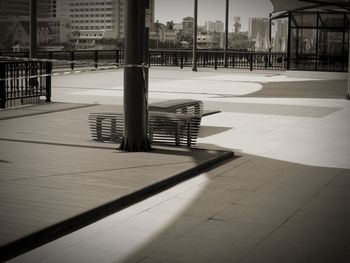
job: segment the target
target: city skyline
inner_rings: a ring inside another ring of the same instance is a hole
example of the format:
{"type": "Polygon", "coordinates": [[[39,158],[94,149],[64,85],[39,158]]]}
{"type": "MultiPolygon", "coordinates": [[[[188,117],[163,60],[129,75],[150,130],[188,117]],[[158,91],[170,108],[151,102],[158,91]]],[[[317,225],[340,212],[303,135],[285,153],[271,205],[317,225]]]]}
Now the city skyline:
{"type": "MultiPolygon", "coordinates": [[[[229,31],[233,31],[233,17],[237,16],[241,17],[242,31],[248,31],[248,18],[259,17],[259,18],[268,17],[273,10],[274,9],[270,0],[230,0],[229,15],[229,31]]],[[[155,19],[163,23],[172,20],[177,23],[182,22],[182,18],[189,16],[193,16],[193,1],[183,0],[177,0],[176,2],[168,0],[155,0],[155,19]]],[[[198,22],[200,25],[204,25],[206,21],[214,21],[216,20],[225,21],[225,0],[219,0],[215,1],[209,0],[198,0],[198,22]]]]}

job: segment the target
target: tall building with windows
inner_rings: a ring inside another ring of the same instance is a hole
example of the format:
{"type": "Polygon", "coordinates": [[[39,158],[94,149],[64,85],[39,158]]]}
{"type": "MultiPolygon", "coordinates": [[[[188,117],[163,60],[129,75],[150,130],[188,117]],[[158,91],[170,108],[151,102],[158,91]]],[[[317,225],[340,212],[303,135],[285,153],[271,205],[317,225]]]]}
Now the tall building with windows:
{"type": "MultiPolygon", "coordinates": [[[[3,18],[8,18],[25,17],[30,15],[30,0],[0,0],[0,17],[3,18]]],[[[37,3],[37,12],[38,18],[42,18],[55,17],[56,11],[56,4],[58,0],[38,0],[37,3]]]]}
{"type": "MultiPolygon", "coordinates": [[[[112,31],[115,38],[119,39],[124,37],[125,5],[125,0],[64,0],[60,5],[60,9],[59,13],[62,14],[66,13],[71,20],[72,31],[89,30],[103,30],[112,31]]],[[[151,18],[153,23],[154,17],[154,0],[151,0],[151,18]]]]}
{"type": "Polygon", "coordinates": [[[219,32],[224,32],[224,23],[222,21],[216,20],[215,22],[211,21],[206,21],[205,24],[206,32],[216,32],[221,33],[219,32]]]}
{"type": "Polygon", "coordinates": [[[192,36],[193,34],[194,18],[192,17],[187,17],[183,18],[182,24],[182,28],[184,35],[188,36],[192,36]]]}
{"type": "Polygon", "coordinates": [[[239,34],[241,29],[241,17],[236,17],[238,16],[234,17],[233,16],[233,20],[234,24],[233,22],[234,32],[235,34],[239,34]]]}
{"type": "Polygon", "coordinates": [[[268,18],[249,18],[248,36],[250,40],[255,40],[258,36],[266,36],[269,29],[269,22],[268,18]]]}

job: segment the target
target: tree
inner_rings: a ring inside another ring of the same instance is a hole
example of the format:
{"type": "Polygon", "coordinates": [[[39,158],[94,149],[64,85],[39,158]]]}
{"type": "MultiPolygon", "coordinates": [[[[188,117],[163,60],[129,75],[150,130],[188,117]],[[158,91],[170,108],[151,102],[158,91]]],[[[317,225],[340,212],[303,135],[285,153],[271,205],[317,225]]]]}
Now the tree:
{"type": "Polygon", "coordinates": [[[154,23],[154,28],[156,33],[157,39],[157,43],[156,47],[158,50],[159,46],[160,36],[159,32],[161,28],[161,22],[160,24],[159,20],[155,20],[157,21],[154,23]]]}
{"type": "Polygon", "coordinates": [[[174,23],[172,19],[170,22],[167,22],[167,30],[172,31],[174,30],[174,23]]]}

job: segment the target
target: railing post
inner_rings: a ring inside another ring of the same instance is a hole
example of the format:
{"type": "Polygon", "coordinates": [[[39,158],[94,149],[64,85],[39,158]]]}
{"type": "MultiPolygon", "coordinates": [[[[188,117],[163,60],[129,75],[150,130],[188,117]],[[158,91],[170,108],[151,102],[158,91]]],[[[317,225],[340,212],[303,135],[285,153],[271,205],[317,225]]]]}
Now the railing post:
{"type": "Polygon", "coordinates": [[[119,58],[120,58],[119,54],[119,50],[115,50],[115,62],[118,66],[119,62],[119,58]]]}
{"type": "Polygon", "coordinates": [[[74,51],[70,51],[71,66],[71,70],[74,70],[74,62],[75,56],[74,51]]]}
{"type": "Polygon", "coordinates": [[[98,67],[98,50],[95,50],[94,53],[94,63],[96,70],[98,67]]]}
{"type": "Polygon", "coordinates": [[[49,59],[53,59],[53,51],[49,51],[49,59]]]}
{"type": "Polygon", "coordinates": [[[178,66],[178,63],[177,52],[175,52],[177,51],[173,52],[173,66],[178,66]]]}
{"type": "Polygon", "coordinates": [[[265,60],[264,58],[265,65],[265,69],[267,69],[268,65],[268,61],[269,59],[268,54],[265,54],[265,60]]]}
{"type": "Polygon", "coordinates": [[[47,76],[45,77],[46,79],[46,102],[51,102],[51,80],[52,66],[52,62],[46,62],[46,72],[47,76]]]}
{"type": "Polygon", "coordinates": [[[6,103],[6,80],[5,82],[6,72],[5,74],[6,67],[5,63],[0,63],[0,101],[0,108],[5,109],[6,103]]]}
{"type": "Polygon", "coordinates": [[[180,68],[183,69],[184,55],[183,51],[182,53],[181,51],[181,59],[180,64],[180,68]]]}
{"type": "Polygon", "coordinates": [[[253,71],[253,61],[254,55],[252,52],[250,55],[250,71],[253,71]]]}
{"type": "Polygon", "coordinates": [[[151,51],[149,51],[148,54],[148,66],[150,69],[151,65],[151,51]]]}
{"type": "MultiPolygon", "coordinates": [[[[292,30],[291,27],[292,13],[290,10],[288,13],[288,31],[287,54],[287,70],[290,70],[291,60],[291,41],[292,37],[291,34],[292,30]]],[[[316,37],[316,49],[318,46],[318,34],[316,37]]],[[[318,33],[318,28],[317,30],[317,35],[318,33]]],[[[316,56],[317,54],[317,49],[316,51],[316,56]]],[[[318,19],[317,17],[317,21],[318,23],[318,19]]]]}
{"type": "Polygon", "coordinates": [[[218,54],[216,51],[214,54],[214,67],[216,71],[217,69],[217,65],[218,67],[217,63],[218,65],[218,54]]]}
{"type": "Polygon", "coordinates": [[[207,53],[208,52],[204,52],[202,56],[203,62],[203,67],[204,69],[206,65],[207,53]]]}

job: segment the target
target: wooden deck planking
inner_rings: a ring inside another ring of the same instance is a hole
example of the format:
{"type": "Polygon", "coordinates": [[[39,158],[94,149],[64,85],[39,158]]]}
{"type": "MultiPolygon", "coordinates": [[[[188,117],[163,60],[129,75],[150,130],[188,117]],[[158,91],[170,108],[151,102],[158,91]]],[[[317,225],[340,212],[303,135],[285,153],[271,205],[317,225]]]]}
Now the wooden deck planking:
{"type": "Polygon", "coordinates": [[[40,109],[43,114],[0,120],[0,237],[0,246],[3,247],[11,242],[21,240],[22,238],[94,209],[159,182],[161,182],[211,159],[220,156],[222,152],[206,151],[191,149],[159,147],[149,153],[121,153],[115,150],[116,144],[99,144],[92,142],[89,134],[87,117],[92,108],[99,111],[113,108],[109,106],[98,106],[69,109],[64,110],[64,105],[54,105],[60,111],[45,112],[44,108],[40,109]]]}

